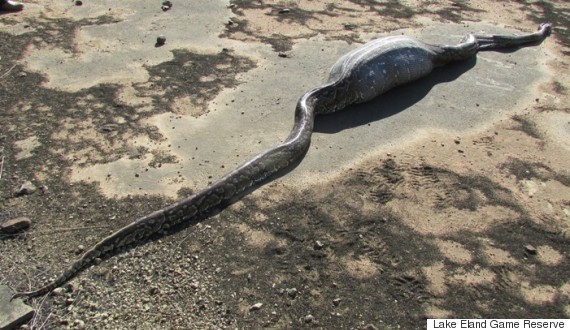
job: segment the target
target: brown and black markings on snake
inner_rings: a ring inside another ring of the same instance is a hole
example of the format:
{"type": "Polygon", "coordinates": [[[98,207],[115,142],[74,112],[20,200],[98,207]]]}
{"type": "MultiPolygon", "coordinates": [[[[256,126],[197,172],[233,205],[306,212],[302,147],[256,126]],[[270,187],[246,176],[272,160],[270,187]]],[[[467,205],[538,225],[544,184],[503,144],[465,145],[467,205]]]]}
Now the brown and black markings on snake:
{"type": "Polygon", "coordinates": [[[479,50],[491,50],[515,47],[542,42],[551,32],[551,24],[541,24],[538,32],[522,35],[469,35],[458,45],[430,45],[407,36],[395,36],[378,39],[361,46],[343,56],[333,65],[327,82],[323,85],[313,89],[304,94],[297,103],[293,129],[283,143],[273,148],[266,150],[215,182],[207,188],[174,204],[145,216],[120,229],[102,240],[86,252],[66,269],[59,277],[37,290],[17,293],[13,297],[32,297],[44,295],[72,278],[80,271],[88,266],[96,259],[113,252],[120,248],[147,238],[158,232],[181,224],[190,222],[230,203],[252,190],[290,169],[303,158],[310,144],[315,115],[332,113],[340,110],[351,104],[366,102],[397,86],[411,82],[427,75],[437,67],[453,62],[471,59],[479,50]]]}

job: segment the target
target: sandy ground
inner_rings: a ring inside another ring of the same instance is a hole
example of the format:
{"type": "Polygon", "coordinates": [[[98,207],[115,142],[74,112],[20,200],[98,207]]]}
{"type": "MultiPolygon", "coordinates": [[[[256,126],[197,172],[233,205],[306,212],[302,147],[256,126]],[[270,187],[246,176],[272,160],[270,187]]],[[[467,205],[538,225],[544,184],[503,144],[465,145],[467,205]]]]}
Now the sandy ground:
{"type": "Polygon", "coordinates": [[[203,187],[263,149],[279,143],[290,130],[295,102],[303,92],[322,83],[331,64],[346,51],[377,36],[405,33],[432,42],[454,43],[467,32],[534,31],[540,22],[553,22],[553,35],[541,45],[504,53],[481,52],[476,60],[436,71],[433,76],[336,115],[318,118],[310,151],[295,170],[259,189],[215,216],[119,252],[82,272],[60,293],[28,302],[38,311],[28,326],[35,328],[69,328],[294,329],[298,328],[349,329],[405,329],[425,327],[425,318],[570,318],[569,246],[570,238],[570,146],[568,5],[557,1],[312,1],[218,1],[177,3],[167,12],[151,1],[102,1],[84,4],[27,2],[25,12],[0,16],[1,147],[5,156],[0,188],[0,220],[27,215],[34,223],[24,234],[0,236],[0,282],[18,290],[33,289],[55,276],[83,251],[114,230],[203,187]],[[14,191],[27,179],[42,189],[31,195],[15,196],[14,191]],[[159,33],[168,37],[163,47],[153,45],[159,33]]]}

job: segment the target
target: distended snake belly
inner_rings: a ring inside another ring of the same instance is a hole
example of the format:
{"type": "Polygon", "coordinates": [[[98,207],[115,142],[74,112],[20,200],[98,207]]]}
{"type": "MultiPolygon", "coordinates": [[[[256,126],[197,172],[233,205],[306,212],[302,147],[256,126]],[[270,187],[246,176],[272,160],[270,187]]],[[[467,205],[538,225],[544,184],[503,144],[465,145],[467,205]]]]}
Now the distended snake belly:
{"type": "Polygon", "coordinates": [[[328,81],[323,85],[307,92],[301,97],[296,106],[293,129],[283,143],[263,152],[220,179],[207,188],[174,204],[145,216],[120,229],[102,240],[86,252],[66,269],[59,277],[37,290],[17,293],[13,297],[33,297],[43,295],[62,285],[98,258],[112,251],[144,239],[159,231],[191,220],[210,211],[216,207],[227,204],[246,190],[257,187],[283,169],[300,159],[309,148],[315,115],[336,112],[352,104],[366,102],[382,94],[392,88],[418,79],[430,73],[435,67],[473,57],[479,50],[496,49],[541,42],[551,33],[551,24],[541,24],[537,32],[523,35],[469,35],[458,45],[429,45],[407,36],[394,36],[374,40],[357,48],[343,56],[333,65],[328,81]]]}

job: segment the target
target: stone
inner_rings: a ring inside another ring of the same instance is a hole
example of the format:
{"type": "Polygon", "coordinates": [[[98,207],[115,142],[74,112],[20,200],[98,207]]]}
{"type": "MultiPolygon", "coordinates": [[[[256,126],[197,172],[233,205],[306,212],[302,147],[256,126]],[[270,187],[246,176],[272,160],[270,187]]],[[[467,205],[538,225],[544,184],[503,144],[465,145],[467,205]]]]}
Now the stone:
{"type": "Polygon", "coordinates": [[[0,329],[16,329],[31,319],[35,312],[31,307],[23,303],[22,299],[17,299],[11,300],[13,293],[6,285],[0,285],[0,329]]]}
{"type": "Polygon", "coordinates": [[[118,124],[110,123],[111,124],[106,124],[99,127],[98,129],[100,132],[104,132],[106,133],[115,131],[119,129],[119,125],[118,124]]]}
{"type": "Polygon", "coordinates": [[[29,218],[25,217],[18,217],[6,221],[1,224],[0,225],[0,230],[4,233],[8,234],[12,234],[20,231],[29,228],[31,224],[31,220],[29,218]]]}
{"type": "Polygon", "coordinates": [[[525,247],[525,251],[529,254],[531,255],[535,255],[537,254],[537,250],[533,245],[529,244],[528,243],[525,247]]]}
{"type": "Polygon", "coordinates": [[[25,181],[16,192],[16,195],[20,196],[25,195],[30,195],[34,193],[37,189],[37,187],[30,181],[25,181]]]}
{"type": "Polygon", "coordinates": [[[292,289],[286,289],[286,291],[289,297],[294,298],[297,296],[298,292],[299,291],[295,288],[290,288],[292,289]]]}
{"type": "Polygon", "coordinates": [[[257,303],[255,304],[251,306],[250,306],[249,310],[252,311],[256,311],[260,309],[263,305],[263,303],[257,303]]]}
{"type": "Polygon", "coordinates": [[[73,323],[75,327],[75,329],[84,329],[85,327],[85,323],[84,321],[80,319],[75,319],[73,323]]]}
{"type": "Polygon", "coordinates": [[[51,295],[54,296],[64,296],[65,294],[65,289],[61,287],[59,287],[52,290],[51,295]]]}
{"type": "Polygon", "coordinates": [[[157,37],[156,44],[157,46],[161,46],[165,44],[166,40],[166,37],[164,35],[160,35],[157,37]]]}
{"type": "Polygon", "coordinates": [[[163,1],[161,8],[164,12],[165,11],[169,10],[172,6],[173,5],[171,1],[165,0],[167,1],[163,1]]]}
{"type": "Polygon", "coordinates": [[[314,249],[316,250],[320,250],[320,249],[324,248],[324,244],[320,241],[319,240],[315,241],[314,245],[314,249]]]}

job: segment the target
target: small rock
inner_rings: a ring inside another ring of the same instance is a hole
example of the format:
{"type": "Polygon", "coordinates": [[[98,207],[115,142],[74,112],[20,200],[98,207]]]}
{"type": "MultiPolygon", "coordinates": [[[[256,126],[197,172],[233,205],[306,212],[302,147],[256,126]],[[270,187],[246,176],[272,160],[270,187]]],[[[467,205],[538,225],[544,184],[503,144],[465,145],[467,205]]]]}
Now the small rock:
{"type": "Polygon", "coordinates": [[[288,56],[286,53],[280,52],[279,51],[278,56],[283,58],[287,58],[288,56]]]}
{"type": "Polygon", "coordinates": [[[372,324],[368,324],[366,325],[361,329],[364,330],[378,330],[378,328],[372,324]]]}
{"type": "Polygon", "coordinates": [[[537,250],[533,245],[529,244],[525,246],[525,250],[528,254],[532,255],[536,255],[537,254],[537,250]]]}
{"type": "Polygon", "coordinates": [[[75,299],[71,298],[67,298],[65,302],[66,305],[68,306],[72,305],[75,301],[75,299]]]}
{"type": "Polygon", "coordinates": [[[169,10],[172,6],[172,2],[167,0],[165,2],[164,0],[161,7],[163,11],[165,11],[169,10]]]}
{"type": "Polygon", "coordinates": [[[85,250],[85,246],[83,245],[79,245],[77,248],[76,252],[74,253],[78,254],[82,254],[85,250]]]}
{"type": "Polygon", "coordinates": [[[314,289],[310,291],[310,295],[315,298],[317,298],[321,296],[321,293],[317,290],[314,289]]]}
{"type": "Polygon", "coordinates": [[[342,300],[341,298],[337,298],[333,300],[334,307],[335,306],[339,306],[341,304],[342,300]]]}
{"type": "Polygon", "coordinates": [[[457,139],[454,139],[455,144],[460,144],[461,142],[460,138],[455,138],[457,139]]]}
{"type": "Polygon", "coordinates": [[[18,72],[18,77],[23,78],[27,76],[27,73],[25,72],[20,72],[19,74],[18,72]]]}
{"type": "Polygon", "coordinates": [[[304,322],[306,323],[310,323],[314,321],[314,316],[313,316],[309,314],[310,315],[305,316],[304,318],[304,322]]]}
{"type": "Polygon", "coordinates": [[[77,319],[75,321],[74,319],[74,323],[75,329],[84,329],[85,327],[85,322],[83,320],[77,319]]]}
{"type": "Polygon", "coordinates": [[[20,231],[29,228],[31,224],[31,220],[29,218],[25,217],[19,217],[17,218],[11,219],[6,221],[1,224],[0,225],[0,230],[4,233],[8,234],[12,234],[20,231]]]}
{"type": "Polygon", "coordinates": [[[119,127],[119,125],[115,124],[106,124],[102,126],[97,129],[101,132],[109,132],[116,131],[119,127]]]}
{"type": "Polygon", "coordinates": [[[294,298],[297,296],[298,292],[299,291],[295,288],[290,288],[292,289],[286,289],[286,291],[289,297],[294,298]]]}
{"type": "Polygon", "coordinates": [[[316,242],[315,240],[314,247],[315,250],[319,250],[323,248],[324,246],[325,245],[321,242],[317,240],[316,242]]]}
{"type": "Polygon", "coordinates": [[[288,8],[284,8],[279,10],[279,14],[285,14],[290,12],[290,9],[288,8]]]}
{"type": "Polygon", "coordinates": [[[9,300],[13,293],[6,285],[0,285],[0,329],[17,329],[21,327],[21,325],[26,323],[35,315],[33,308],[27,305],[20,299],[9,300]]]}
{"type": "Polygon", "coordinates": [[[82,6],[83,4],[82,0],[75,0],[75,5],[78,6],[82,6]]]}
{"type": "Polygon", "coordinates": [[[349,24],[343,24],[344,28],[347,30],[352,30],[356,28],[356,25],[348,23],[349,24]]]}
{"type": "Polygon", "coordinates": [[[61,287],[59,287],[52,290],[51,295],[54,296],[61,296],[65,295],[65,289],[61,287]]]}
{"type": "Polygon", "coordinates": [[[197,282],[192,282],[190,285],[191,288],[195,290],[199,288],[199,283],[197,282]]]}
{"type": "Polygon", "coordinates": [[[250,306],[249,310],[251,311],[255,311],[260,310],[263,305],[263,303],[257,303],[255,304],[251,306],[250,306]]]}
{"type": "Polygon", "coordinates": [[[165,44],[166,40],[166,37],[164,35],[160,35],[157,37],[156,44],[157,46],[161,46],[165,44]]]}
{"type": "Polygon", "coordinates": [[[37,189],[37,187],[30,181],[25,181],[21,186],[16,193],[16,195],[20,196],[23,195],[30,195],[34,193],[37,189]]]}
{"type": "Polygon", "coordinates": [[[75,290],[75,285],[72,283],[67,283],[65,287],[66,291],[69,292],[74,292],[75,290]]]}

